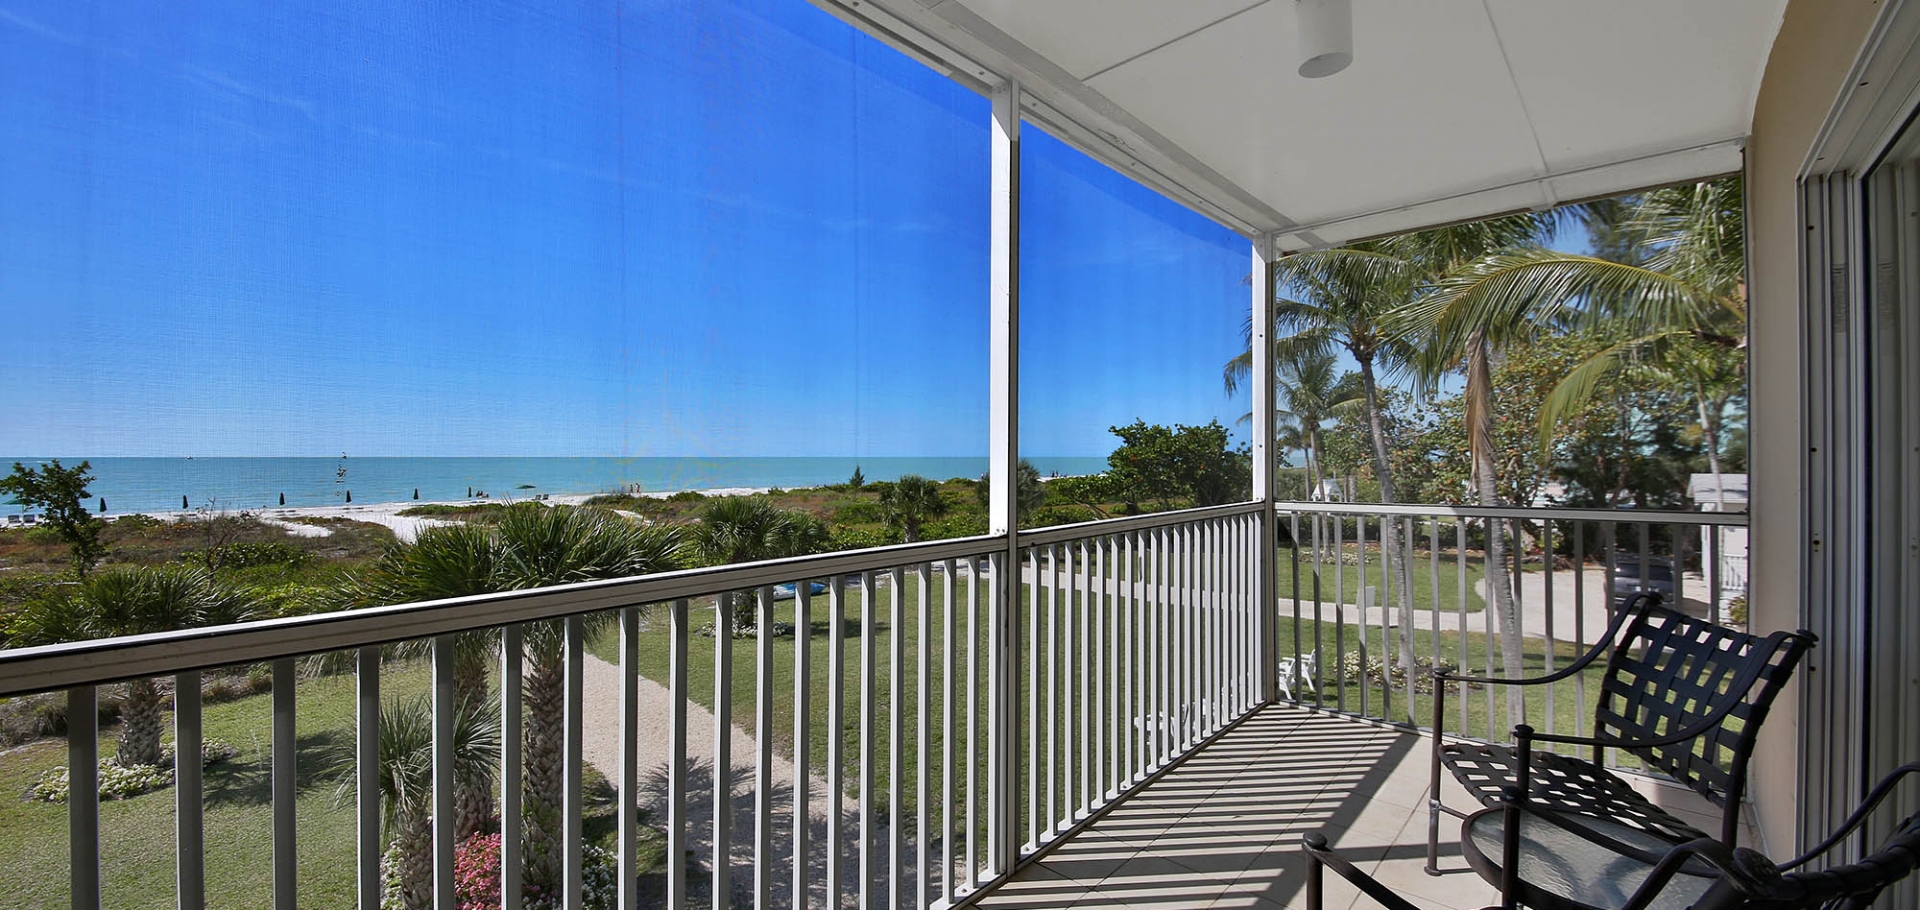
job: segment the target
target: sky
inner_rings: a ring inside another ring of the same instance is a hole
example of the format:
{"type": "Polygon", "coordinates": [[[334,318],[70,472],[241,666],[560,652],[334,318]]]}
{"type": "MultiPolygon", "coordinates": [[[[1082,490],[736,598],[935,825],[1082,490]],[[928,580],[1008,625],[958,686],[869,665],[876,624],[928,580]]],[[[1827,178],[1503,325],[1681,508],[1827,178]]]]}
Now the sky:
{"type": "MultiPolygon", "coordinates": [[[[892,456],[985,454],[987,439],[988,101],[799,0],[558,4],[290,2],[0,3],[0,197],[0,454],[84,457],[214,455],[892,456]]],[[[1246,242],[1030,127],[1023,145],[1022,448],[1040,455],[1105,455],[1113,423],[1236,423],[1248,402],[1223,392],[1219,369],[1244,343],[1246,242]]]]}

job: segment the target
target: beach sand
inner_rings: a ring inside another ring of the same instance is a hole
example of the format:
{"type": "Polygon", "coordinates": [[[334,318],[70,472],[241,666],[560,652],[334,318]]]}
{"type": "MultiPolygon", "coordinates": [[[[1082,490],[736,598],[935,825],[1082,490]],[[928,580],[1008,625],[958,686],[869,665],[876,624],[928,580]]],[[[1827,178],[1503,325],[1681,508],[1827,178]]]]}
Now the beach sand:
{"type": "MultiPolygon", "coordinates": [[[[451,520],[399,514],[410,508],[428,505],[460,506],[520,502],[539,502],[546,505],[580,505],[597,494],[556,494],[544,499],[482,498],[457,500],[388,502],[329,506],[270,508],[250,511],[261,521],[302,537],[326,537],[333,533],[325,527],[302,523],[294,519],[307,518],[345,519],[382,525],[392,530],[399,541],[411,543],[424,530],[431,527],[458,523],[451,520]]],[[[763,494],[772,489],[738,487],[696,491],[708,496],[719,497],[763,494]]],[[[193,511],[145,512],[153,518],[175,521],[190,519],[199,514],[193,511]]],[[[637,495],[664,500],[680,491],[651,491],[637,495]]],[[[622,511],[621,515],[638,520],[638,514],[622,511]]]]}

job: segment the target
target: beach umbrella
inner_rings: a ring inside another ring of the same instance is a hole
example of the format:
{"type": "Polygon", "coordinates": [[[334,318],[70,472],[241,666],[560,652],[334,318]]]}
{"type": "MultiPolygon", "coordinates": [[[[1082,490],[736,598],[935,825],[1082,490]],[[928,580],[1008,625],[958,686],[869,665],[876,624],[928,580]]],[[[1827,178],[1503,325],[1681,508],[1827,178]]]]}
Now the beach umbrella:
{"type": "Polygon", "coordinates": [[[420,499],[420,496],[418,488],[414,488],[413,495],[413,499],[417,501],[420,499]]]}
{"type": "Polygon", "coordinates": [[[106,500],[102,497],[99,502],[99,512],[103,514],[105,513],[107,509],[106,500]]]}
{"type": "Polygon", "coordinates": [[[284,506],[286,501],[285,498],[284,493],[279,493],[279,505],[284,506]]]}
{"type": "Polygon", "coordinates": [[[346,490],[345,500],[348,504],[352,502],[351,490],[346,490]]]}
{"type": "Polygon", "coordinates": [[[181,508],[185,510],[189,508],[188,497],[183,494],[182,500],[182,504],[181,508]]]}

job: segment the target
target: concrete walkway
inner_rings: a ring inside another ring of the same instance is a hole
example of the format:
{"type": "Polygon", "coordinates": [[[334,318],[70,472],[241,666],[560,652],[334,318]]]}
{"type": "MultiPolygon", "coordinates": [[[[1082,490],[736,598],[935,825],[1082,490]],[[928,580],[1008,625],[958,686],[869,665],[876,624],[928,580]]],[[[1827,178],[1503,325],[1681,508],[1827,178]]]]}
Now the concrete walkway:
{"type": "MultiPolygon", "coordinates": [[[[689,876],[689,894],[708,894],[712,854],[715,717],[705,706],[690,698],[687,705],[688,815],[688,848],[699,871],[689,876]]],[[[670,691],[656,681],[639,679],[638,720],[638,766],[641,770],[641,805],[656,826],[667,820],[667,780],[673,704],[670,691]]],[[[748,730],[733,726],[728,760],[733,800],[731,843],[732,895],[735,906],[753,905],[754,785],[757,744],[748,730]]],[[[583,758],[611,780],[618,780],[620,744],[620,672],[618,667],[591,655],[585,655],[583,688],[586,723],[583,740],[583,758]]],[[[795,770],[791,759],[776,750],[772,765],[774,817],[772,907],[789,907],[792,902],[792,798],[795,770]]],[[[808,816],[812,848],[808,858],[812,905],[827,905],[824,883],[830,797],[824,776],[810,772],[808,816]]],[[[855,848],[859,835],[858,802],[843,792],[838,798],[843,827],[841,845],[846,858],[843,903],[857,896],[855,848]]],[[[884,818],[873,833],[872,850],[883,857],[888,846],[884,818]]],[[[905,865],[910,888],[916,849],[912,836],[907,836],[905,865]]]]}

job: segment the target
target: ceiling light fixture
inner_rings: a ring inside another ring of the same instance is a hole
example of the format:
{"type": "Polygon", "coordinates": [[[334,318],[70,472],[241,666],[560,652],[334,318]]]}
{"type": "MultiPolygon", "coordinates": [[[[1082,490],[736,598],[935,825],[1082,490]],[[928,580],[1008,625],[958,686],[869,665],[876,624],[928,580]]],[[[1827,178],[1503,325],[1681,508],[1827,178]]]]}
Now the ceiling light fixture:
{"type": "Polygon", "coordinates": [[[1298,69],[1299,75],[1306,78],[1321,78],[1341,72],[1351,64],[1353,57],[1353,27],[1352,0],[1295,0],[1298,17],[1298,41],[1302,62],[1298,69]]]}

